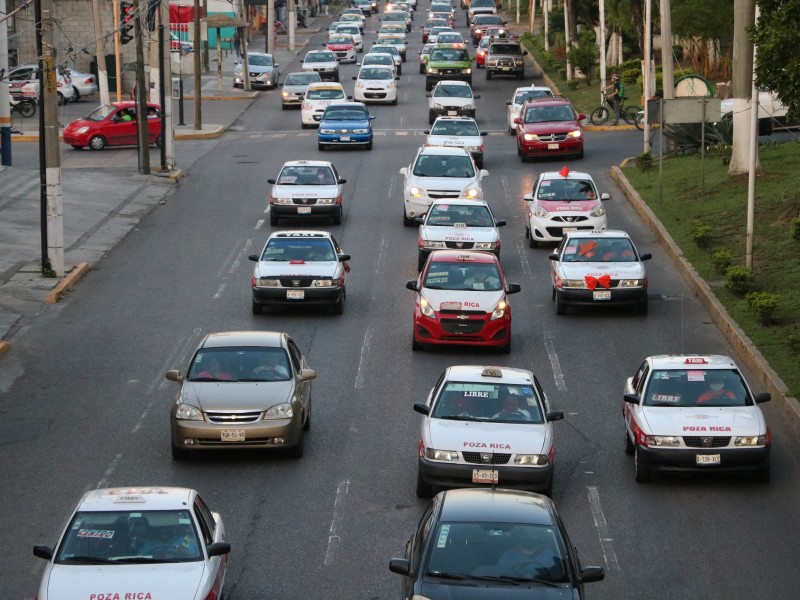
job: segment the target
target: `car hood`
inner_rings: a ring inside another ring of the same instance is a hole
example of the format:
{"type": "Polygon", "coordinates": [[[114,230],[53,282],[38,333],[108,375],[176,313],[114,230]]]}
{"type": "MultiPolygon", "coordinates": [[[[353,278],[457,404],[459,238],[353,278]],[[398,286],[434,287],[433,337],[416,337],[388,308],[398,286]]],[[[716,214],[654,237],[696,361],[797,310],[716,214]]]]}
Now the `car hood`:
{"type": "Polygon", "coordinates": [[[53,565],[52,570],[45,575],[48,598],[62,600],[86,600],[91,597],[98,597],[101,591],[108,598],[144,598],[178,600],[195,600],[198,587],[204,576],[206,568],[203,561],[187,563],[120,565],[93,565],[89,566],[53,565]]]}
{"type": "Polygon", "coordinates": [[[465,421],[438,419],[425,419],[422,426],[427,428],[431,447],[461,452],[495,452],[517,454],[542,454],[545,446],[547,426],[540,424],[502,423],[490,423],[474,421],[465,421]]]}
{"type": "Polygon", "coordinates": [[[303,69],[307,70],[323,68],[327,69],[337,67],[338,63],[335,61],[331,61],[327,62],[309,62],[303,63],[303,69]]]}
{"type": "Polygon", "coordinates": [[[461,192],[471,187],[480,187],[477,178],[441,177],[421,177],[412,175],[409,182],[410,185],[419,187],[429,190],[434,190],[457,191],[461,192]]]}
{"type": "Polygon", "coordinates": [[[601,200],[592,200],[552,201],[539,199],[535,201],[538,205],[549,213],[563,215],[582,215],[588,213],[601,204],[601,200]]]}
{"type": "Polygon", "coordinates": [[[589,262],[571,263],[561,261],[560,265],[562,277],[566,279],[582,279],[588,275],[596,277],[600,277],[604,275],[609,275],[612,280],[627,279],[638,279],[644,276],[645,270],[641,262],[589,262]]]}
{"type": "Polygon", "coordinates": [[[570,588],[552,587],[533,583],[529,585],[520,582],[518,586],[492,584],[480,581],[468,582],[450,583],[446,580],[426,576],[426,580],[418,587],[421,597],[448,600],[485,600],[489,598],[501,598],[505,600],[530,600],[534,598],[538,600],[576,600],[580,598],[576,590],[570,588]]]}
{"type": "Polygon", "coordinates": [[[385,88],[394,83],[394,79],[358,79],[356,83],[371,87],[378,87],[385,88]]]}
{"type": "Polygon", "coordinates": [[[338,265],[338,261],[313,261],[301,263],[294,263],[287,261],[259,261],[256,267],[256,277],[306,277],[310,276],[319,277],[335,277],[338,265]]]}
{"type": "Polygon", "coordinates": [[[476,104],[474,98],[467,98],[443,96],[431,97],[430,101],[432,105],[437,104],[444,106],[460,107],[467,106],[472,106],[476,104]]]}
{"type": "Polygon", "coordinates": [[[274,66],[265,66],[248,64],[248,69],[250,73],[269,73],[274,70],[274,66]]]}
{"type": "Polygon", "coordinates": [[[439,312],[443,303],[445,304],[452,303],[453,310],[458,310],[457,305],[464,310],[480,310],[486,312],[490,312],[494,310],[499,302],[506,296],[504,290],[484,292],[480,291],[458,290],[434,290],[425,288],[422,293],[427,299],[434,311],[439,312]]]}
{"type": "Polygon", "coordinates": [[[334,44],[328,43],[327,45],[328,49],[333,50],[340,51],[353,50],[353,43],[341,44],[334,44]]]}
{"type": "Polygon", "coordinates": [[[290,84],[288,85],[284,83],[283,90],[290,93],[299,94],[305,94],[306,90],[307,90],[308,84],[290,84]]]}
{"type": "Polygon", "coordinates": [[[320,128],[328,128],[344,130],[363,129],[368,129],[371,123],[367,120],[326,120],[323,118],[320,122],[320,128]]]}
{"type": "Polygon", "coordinates": [[[80,128],[85,126],[93,128],[98,126],[103,121],[91,121],[83,119],[77,119],[77,120],[70,122],[64,129],[65,132],[73,132],[80,128]]]}
{"type": "Polygon", "coordinates": [[[552,134],[567,133],[581,128],[577,121],[552,121],[550,122],[523,123],[523,133],[546,134],[552,134]]]}
{"type": "Polygon", "coordinates": [[[483,144],[482,137],[478,136],[458,136],[436,135],[429,135],[427,141],[429,145],[434,146],[457,147],[478,147],[483,144]]]}
{"type": "Polygon", "coordinates": [[[430,240],[437,240],[451,242],[495,242],[499,237],[496,227],[457,227],[435,226],[420,226],[420,238],[430,240]]]}
{"type": "Polygon", "coordinates": [[[204,411],[257,410],[263,410],[280,403],[288,401],[293,387],[293,381],[247,382],[199,382],[185,381],[182,391],[182,401],[197,407],[204,411]]]}
{"type": "Polygon", "coordinates": [[[274,184],[272,192],[272,197],[277,198],[336,198],[339,194],[337,185],[290,185],[274,184]]]}
{"type": "Polygon", "coordinates": [[[762,413],[757,406],[739,407],[643,407],[642,415],[651,431],[656,435],[705,436],[754,436],[764,433],[766,429],[762,413]]]}

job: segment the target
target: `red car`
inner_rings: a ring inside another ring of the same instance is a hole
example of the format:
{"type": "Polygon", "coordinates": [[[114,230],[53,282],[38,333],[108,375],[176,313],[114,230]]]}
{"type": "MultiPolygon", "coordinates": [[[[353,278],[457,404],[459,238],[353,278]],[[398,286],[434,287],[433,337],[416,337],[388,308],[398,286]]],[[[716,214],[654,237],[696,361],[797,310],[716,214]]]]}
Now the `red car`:
{"type": "Polygon", "coordinates": [[[488,52],[488,48],[491,38],[487,36],[483,36],[480,41],[476,53],[476,68],[485,67],[486,56],[488,52]]]}
{"type": "MultiPolygon", "coordinates": [[[[66,126],[63,133],[63,142],[78,150],[87,147],[93,150],[101,150],[108,146],[138,145],[138,131],[136,115],[136,103],[132,101],[123,101],[99,106],[83,118],[75,120],[66,126]]],[[[161,115],[159,105],[147,103],[148,119],[148,145],[154,144],[160,147],[161,141],[161,115]]]]}
{"type": "Polygon", "coordinates": [[[535,157],[571,155],[577,158],[584,158],[584,145],[580,121],[586,118],[586,114],[577,114],[569,101],[562,96],[529,99],[521,108],[520,117],[513,120],[518,126],[516,131],[517,141],[517,152],[523,161],[535,157]]]}
{"type": "Polygon", "coordinates": [[[520,284],[506,283],[498,258],[492,253],[462,250],[434,250],[430,255],[418,279],[407,282],[406,287],[416,292],[412,349],[421,350],[425,344],[442,344],[497,347],[507,353],[511,349],[511,309],[506,295],[520,292],[520,284]]]}

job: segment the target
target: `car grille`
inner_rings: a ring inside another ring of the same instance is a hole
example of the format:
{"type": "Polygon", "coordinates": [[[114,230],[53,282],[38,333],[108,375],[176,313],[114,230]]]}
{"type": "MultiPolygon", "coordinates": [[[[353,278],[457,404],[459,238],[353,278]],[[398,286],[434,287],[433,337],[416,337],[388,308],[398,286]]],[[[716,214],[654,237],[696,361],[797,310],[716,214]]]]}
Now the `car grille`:
{"type": "Polygon", "coordinates": [[[449,249],[472,249],[475,243],[471,242],[446,242],[446,247],[449,249]]]}
{"type": "Polygon", "coordinates": [[[317,198],[292,198],[292,203],[296,205],[313,205],[317,203],[317,198]]]}
{"type": "Polygon", "coordinates": [[[508,58],[500,58],[498,59],[497,60],[497,66],[506,67],[513,67],[515,63],[514,64],[514,59],[508,58]]]}
{"type": "Polygon", "coordinates": [[[561,134],[538,134],[538,140],[544,142],[559,142],[567,140],[567,133],[561,134]]]}
{"type": "Polygon", "coordinates": [[[386,93],[384,92],[367,92],[363,95],[367,98],[374,99],[382,99],[386,97],[386,93]]]}
{"type": "Polygon", "coordinates": [[[257,77],[262,73],[255,72],[251,72],[249,73],[250,77],[257,77]]]}
{"type": "Polygon", "coordinates": [[[485,315],[485,312],[480,310],[461,310],[445,309],[440,310],[440,314],[447,315],[485,315]]]}
{"type": "Polygon", "coordinates": [[[687,447],[696,448],[715,448],[726,447],[730,444],[731,437],[721,437],[713,436],[715,437],[697,436],[683,436],[684,443],[687,447]]]}
{"type": "Polygon", "coordinates": [[[310,287],[315,279],[310,277],[300,277],[296,278],[290,277],[280,277],[279,280],[282,287],[287,288],[293,288],[310,287]]]}
{"type": "Polygon", "coordinates": [[[460,195],[460,191],[442,190],[428,190],[428,196],[435,199],[446,198],[458,198],[460,195]]]}
{"type": "MultiPolygon", "coordinates": [[[[547,227],[546,230],[550,236],[557,237],[562,237],[564,232],[562,227],[547,227]]],[[[575,225],[573,228],[580,231],[589,230],[593,230],[592,225],[586,226],[575,225]]],[[[570,227],[569,225],[565,225],[565,227],[570,227]]]]}
{"type": "Polygon", "coordinates": [[[257,422],[261,416],[261,411],[252,411],[250,412],[206,412],[206,416],[209,422],[217,424],[233,425],[257,422]]]}
{"type": "Polygon", "coordinates": [[[336,51],[335,53],[336,57],[340,59],[345,58],[348,56],[348,52],[346,51],[336,51]]]}
{"type": "Polygon", "coordinates": [[[507,464],[511,458],[511,454],[490,453],[491,458],[489,462],[485,462],[481,459],[482,453],[478,452],[462,452],[462,455],[465,462],[473,464],[507,464]]]}
{"type": "Polygon", "coordinates": [[[461,73],[461,69],[455,68],[457,69],[439,69],[439,74],[459,74],[461,73]]]}
{"type": "Polygon", "coordinates": [[[441,319],[441,326],[446,333],[457,334],[464,334],[466,335],[479,333],[483,329],[484,321],[477,319],[466,320],[448,319],[441,319]]]}

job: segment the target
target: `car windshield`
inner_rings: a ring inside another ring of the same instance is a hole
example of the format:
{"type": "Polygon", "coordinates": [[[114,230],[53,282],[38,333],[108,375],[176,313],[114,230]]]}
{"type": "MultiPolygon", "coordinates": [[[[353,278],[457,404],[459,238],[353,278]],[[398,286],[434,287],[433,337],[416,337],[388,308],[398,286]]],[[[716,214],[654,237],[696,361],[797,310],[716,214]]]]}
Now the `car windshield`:
{"type": "Polygon", "coordinates": [[[495,580],[505,585],[513,582],[526,581],[536,582],[543,585],[569,582],[566,567],[567,555],[558,529],[552,526],[498,522],[453,522],[441,521],[430,537],[429,552],[423,570],[426,575],[481,580],[495,580]]]}
{"type": "Polygon", "coordinates": [[[326,121],[334,120],[337,121],[362,121],[367,119],[367,114],[365,110],[359,107],[341,106],[328,106],[323,115],[322,119],[326,121]]]}
{"type": "Polygon", "coordinates": [[[262,347],[247,346],[243,347],[212,347],[199,349],[193,359],[187,377],[188,382],[222,382],[226,383],[272,381],[290,381],[291,375],[286,349],[278,347],[262,347]]]}
{"type": "Polygon", "coordinates": [[[521,55],[521,47],[516,44],[499,44],[495,43],[490,46],[490,53],[495,54],[508,54],[521,55]]]}
{"type": "Polygon", "coordinates": [[[389,56],[371,55],[369,54],[364,57],[362,61],[362,65],[393,65],[393,58],[389,56]]]}
{"type": "Polygon", "coordinates": [[[431,29],[437,26],[448,26],[447,22],[443,19],[430,19],[424,24],[424,28],[431,29]]]}
{"type": "Polygon", "coordinates": [[[474,8],[483,7],[496,7],[495,0],[471,0],[470,6],[474,8]]]}
{"type": "Polygon", "coordinates": [[[526,101],[530,99],[545,97],[552,97],[552,93],[548,90],[528,90],[530,91],[520,92],[516,94],[514,100],[514,104],[521,105],[526,101]]]}
{"type": "Polygon", "coordinates": [[[537,107],[528,107],[525,111],[524,123],[530,123],[553,122],[560,121],[571,121],[575,120],[575,116],[571,108],[567,106],[545,106],[537,107]]]}
{"type": "Polygon", "coordinates": [[[194,562],[204,560],[189,510],[157,511],[81,511],[75,514],[58,549],[55,564],[72,565],[194,562]]]}
{"type": "MultiPolygon", "coordinates": [[[[467,85],[438,84],[433,94],[434,97],[443,97],[441,96],[464,98],[472,98],[473,96],[471,88],[467,85]]],[[[430,60],[434,60],[433,55],[430,60]]]]}
{"type": "Polygon", "coordinates": [[[251,55],[248,55],[248,64],[251,66],[273,66],[273,60],[272,56],[268,55],[262,55],[255,54],[251,55]]]}
{"type": "Polygon", "coordinates": [[[562,259],[565,262],[637,262],[637,255],[629,238],[611,238],[605,237],[600,239],[584,238],[571,238],[564,247],[562,259]]]}
{"type": "Polygon", "coordinates": [[[353,35],[357,35],[356,34],[360,35],[360,29],[356,26],[339,26],[336,31],[346,33],[353,35]]]}
{"type": "Polygon", "coordinates": [[[365,67],[360,70],[358,77],[359,79],[368,80],[394,80],[394,75],[391,69],[376,67],[365,67]]]}
{"type": "Polygon", "coordinates": [[[284,167],[279,174],[277,181],[277,185],[335,185],[336,179],[330,166],[314,166],[310,165],[296,166],[289,165],[284,167]]]}
{"type": "Polygon", "coordinates": [[[396,22],[405,21],[405,15],[402,13],[388,13],[383,15],[382,21],[386,23],[387,22],[396,22]]]}
{"type": "Polygon", "coordinates": [[[319,74],[315,73],[293,73],[288,75],[284,81],[284,86],[291,85],[302,85],[320,81],[319,74]]]}
{"type": "Polygon", "coordinates": [[[457,61],[469,61],[469,57],[466,50],[454,48],[434,48],[431,53],[430,61],[448,61],[452,62],[457,61]]]}
{"type": "Polygon", "coordinates": [[[388,53],[395,57],[395,55],[399,56],[399,52],[394,46],[384,45],[376,45],[371,48],[370,53],[388,53]]]}
{"type": "Polygon", "coordinates": [[[319,62],[335,62],[335,58],[333,54],[329,52],[309,52],[306,56],[305,61],[310,63],[319,62]]]}
{"type": "Polygon", "coordinates": [[[83,116],[84,120],[95,121],[101,121],[107,117],[115,111],[116,107],[109,105],[100,105],[84,117],[83,116]]]}
{"type": "Polygon", "coordinates": [[[473,19],[473,24],[482,26],[489,25],[497,25],[502,24],[500,17],[496,15],[476,15],[473,19]]]}
{"type": "Polygon", "coordinates": [[[455,205],[445,204],[436,204],[431,207],[426,220],[426,226],[440,226],[451,227],[460,225],[466,227],[494,227],[494,222],[491,213],[487,207],[479,204],[475,205],[467,205],[459,204],[455,205]]]}
{"type": "Polygon", "coordinates": [[[503,383],[495,384],[449,381],[445,385],[434,403],[431,414],[432,418],[455,420],[467,420],[501,422],[524,422],[530,424],[544,424],[545,419],[533,389],[530,385],[507,384],[503,383]]]}
{"type": "Polygon", "coordinates": [[[426,272],[423,287],[428,289],[449,290],[487,291],[499,291],[503,289],[497,264],[491,263],[478,263],[433,261],[426,272]]]}
{"type": "Polygon", "coordinates": [[[431,131],[430,135],[435,136],[449,136],[476,137],[480,135],[477,125],[474,121],[467,121],[445,120],[440,120],[436,121],[431,131]]]}
{"type": "Polygon", "coordinates": [[[333,100],[346,98],[343,89],[308,89],[306,96],[306,100],[333,100]]]}
{"type": "Polygon", "coordinates": [[[353,45],[353,40],[351,36],[330,36],[328,43],[331,44],[346,44],[353,45]]]}
{"type": "Polygon", "coordinates": [[[704,370],[700,364],[697,369],[654,370],[649,379],[644,395],[644,405],[654,407],[701,407],[714,406],[737,407],[754,405],[740,374],[737,370],[704,370]]]}
{"type": "Polygon", "coordinates": [[[591,180],[571,179],[543,179],[539,185],[536,197],[538,200],[549,201],[576,201],[595,200],[597,197],[595,186],[591,180]]]}
{"type": "Polygon", "coordinates": [[[290,262],[294,264],[300,264],[306,262],[330,262],[336,260],[336,255],[330,241],[326,238],[283,238],[279,237],[270,239],[259,260],[270,262],[290,262]]]}
{"type": "Polygon", "coordinates": [[[463,42],[463,38],[459,33],[453,32],[443,31],[437,36],[437,41],[441,43],[458,43],[463,42]]]}
{"type": "Polygon", "coordinates": [[[419,156],[413,170],[413,175],[421,177],[438,177],[471,178],[475,176],[473,164],[469,156],[463,155],[449,155],[429,154],[419,156]]]}

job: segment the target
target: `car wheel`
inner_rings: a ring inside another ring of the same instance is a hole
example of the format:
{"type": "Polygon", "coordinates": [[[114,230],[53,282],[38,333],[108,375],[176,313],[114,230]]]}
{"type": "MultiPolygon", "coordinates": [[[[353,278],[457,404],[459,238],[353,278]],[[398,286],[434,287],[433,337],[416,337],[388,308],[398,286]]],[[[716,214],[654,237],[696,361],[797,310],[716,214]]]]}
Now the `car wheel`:
{"type": "Polygon", "coordinates": [[[625,433],[625,453],[628,455],[634,455],[635,451],[635,446],[631,439],[626,430],[625,433]]]}
{"type": "Polygon", "coordinates": [[[279,222],[279,219],[278,215],[271,211],[270,212],[270,225],[273,226],[277,226],[279,222]]]}
{"type": "Polygon", "coordinates": [[[520,157],[522,157],[522,151],[520,146],[518,142],[517,145],[517,155],[520,157]]]}
{"type": "Polygon", "coordinates": [[[321,151],[325,151],[326,147],[324,144],[320,143],[318,143],[318,150],[321,151]]]}
{"type": "Polygon", "coordinates": [[[160,133],[156,138],[154,143],[157,148],[161,148],[161,147],[163,143],[163,137],[160,133]]]}
{"type": "Polygon", "coordinates": [[[483,167],[483,159],[481,158],[477,160],[476,161],[476,166],[480,169],[484,168],[483,167]]]}
{"type": "Polygon", "coordinates": [[[425,87],[425,91],[431,91],[433,86],[432,84],[426,81],[425,87]]]}
{"type": "Polygon", "coordinates": [[[281,106],[282,110],[287,110],[288,108],[288,106],[282,103],[281,106]]]}
{"type": "Polygon", "coordinates": [[[61,92],[58,92],[58,99],[57,103],[60,107],[61,106],[67,103],[68,101],[61,92]]]}
{"type": "Polygon", "coordinates": [[[400,65],[398,65],[398,76],[401,76],[402,74],[402,66],[400,65]]]}
{"type": "Polygon", "coordinates": [[[311,426],[311,417],[310,402],[309,405],[307,412],[306,410],[306,418],[304,423],[302,427],[303,430],[306,431],[310,430],[311,426]]]}
{"type": "Polygon", "coordinates": [[[420,498],[430,498],[433,494],[433,487],[425,482],[419,470],[418,471],[417,475],[416,492],[416,496],[420,498]]]}
{"type": "Polygon", "coordinates": [[[338,213],[334,216],[332,220],[334,225],[341,225],[342,223],[343,212],[341,207],[340,206],[338,213]]]}
{"type": "Polygon", "coordinates": [[[412,334],[412,351],[419,351],[423,350],[423,344],[417,342],[415,337],[413,333],[412,334]]]}
{"type": "Polygon", "coordinates": [[[524,72],[518,72],[516,75],[516,79],[520,80],[524,79],[524,72]]]}
{"type": "Polygon", "coordinates": [[[431,125],[435,122],[436,116],[436,114],[432,112],[429,111],[429,125],[431,125]]]}
{"type": "Polygon", "coordinates": [[[76,102],[80,100],[81,96],[79,91],[77,87],[73,86],[73,90],[74,92],[73,97],[71,101],[76,102]]]}
{"type": "Polygon", "coordinates": [[[412,227],[415,223],[414,219],[407,216],[404,208],[403,215],[403,225],[407,227],[412,227]]]}
{"type": "Polygon", "coordinates": [[[638,310],[639,314],[646,315],[648,314],[648,304],[649,304],[647,295],[644,299],[644,300],[638,304],[638,310]]]}
{"type": "Polygon", "coordinates": [[[769,462],[766,466],[756,470],[753,473],[753,480],[758,483],[770,483],[771,471],[769,462]]]}
{"type": "Polygon", "coordinates": [[[106,139],[100,135],[94,135],[89,141],[89,149],[96,151],[102,150],[106,147],[107,143],[106,139]]]}
{"type": "Polygon", "coordinates": [[[173,460],[185,460],[190,458],[190,452],[184,449],[177,447],[173,445],[171,447],[171,453],[173,460]]]}
{"type": "Polygon", "coordinates": [[[396,106],[398,103],[398,99],[396,96],[395,99],[390,103],[394,106],[396,106]]]}
{"type": "Polygon", "coordinates": [[[367,150],[371,150],[373,147],[373,142],[371,139],[366,146],[366,147],[367,150]]]}
{"type": "Polygon", "coordinates": [[[333,304],[332,309],[334,314],[341,315],[344,311],[344,307],[346,299],[346,292],[343,290],[338,300],[333,304]]]}
{"type": "Polygon", "coordinates": [[[427,256],[425,256],[419,252],[418,257],[417,272],[421,272],[424,266],[427,259],[427,256]]]}
{"type": "Polygon", "coordinates": [[[253,300],[251,300],[251,306],[252,314],[257,315],[261,315],[262,313],[262,306],[253,300]]]}
{"type": "Polygon", "coordinates": [[[532,231],[528,230],[529,232],[528,240],[528,244],[530,248],[538,248],[539,245],[537,239],[536,241],[534,237],[532,231]]]}
{"type": "Polygon", "coordinates": [[[486,80],[491,80],[492,78],[492,73],[491,71],[487,69],[486,72],[486,80]]]}
{"type": "Polygon", "coordinates": [[[293,458],[302,458],[304,451],[304,435],[302,427],[299,433],[299,438],[298,443],[294,446],[286,450],[287,455],[293,458]]]}
{"type": "Polygon", "coordinates": [[[577,154],[576,155],[576,159],[583,159],[584,157],[584,151],[582,148],[581,151],[577,154]]]}
{"type": "Polygon", "coordinates": [[[311,125],[306,124],[301,121],[301,127],[302,129],[306,129],[311,128],[311,125]]]}
{"type": "Polygon", "coordinates": [[[72,149],[73,148],[77,150],[81,150],[82,148],[81,146],[77,145],[72,145],[72,149]]]}
{"type": "Polygon", "coordinates": [[[639,483],[645,483],[651,481],[652,477],[651,471],[643,465],[641,463],[640,451],[637,445],[634,450],[635,481],[639,483]]]}
{"type": "Polygon", "coordinates": [[[565,315],[567,311],[567,308],[565,304],[561,302],[561,301],[558,296],[558,294],[556,294],[556,314],[559,315],[565,315]]]}
{"type": "Polygon", "coordinates": [[[510,354],[512,345],[510,335],[509,333],[509,338],[507,344],[501,347],[500,348],[500,352],[503,354],[510,354]]]}

